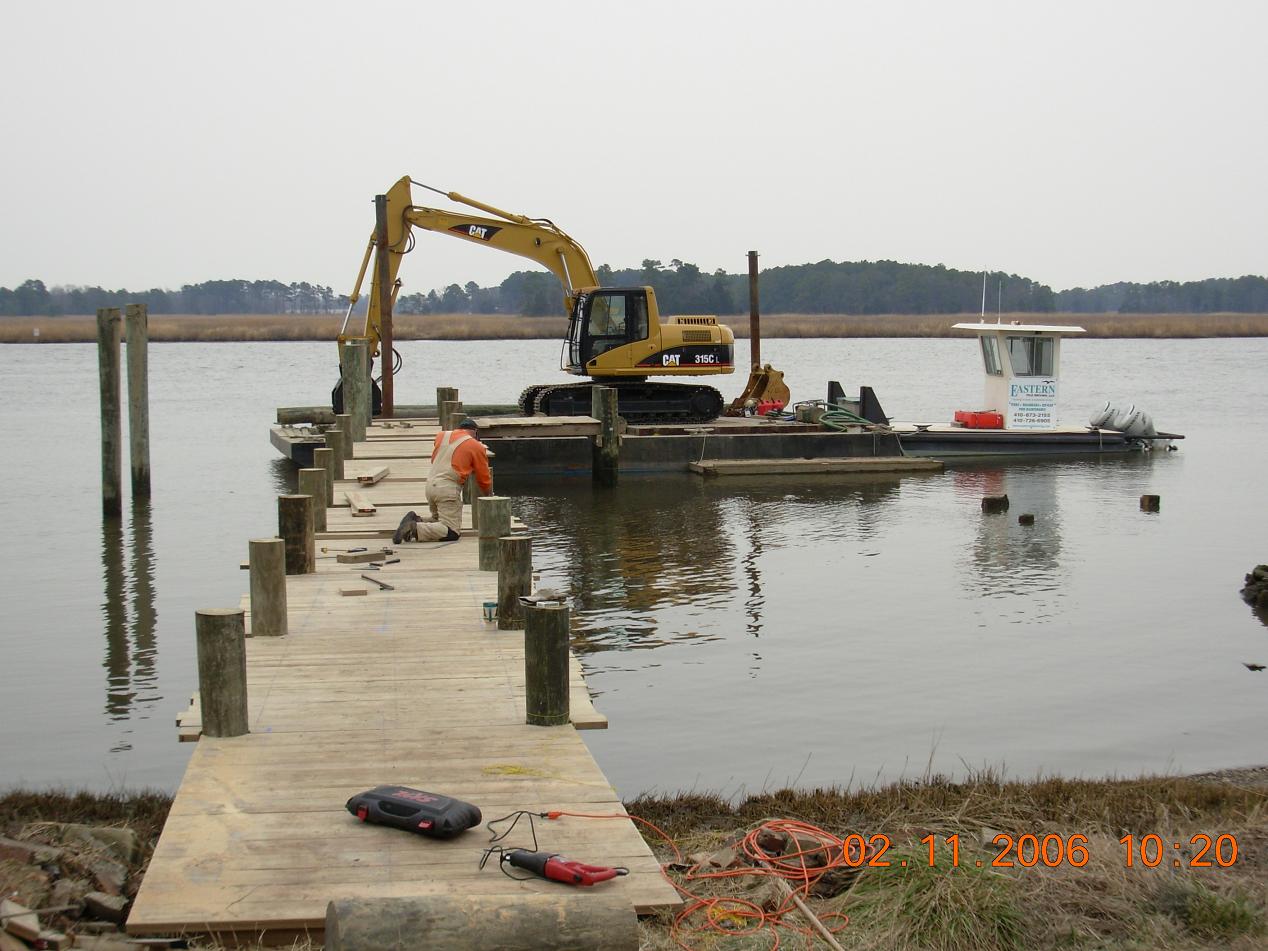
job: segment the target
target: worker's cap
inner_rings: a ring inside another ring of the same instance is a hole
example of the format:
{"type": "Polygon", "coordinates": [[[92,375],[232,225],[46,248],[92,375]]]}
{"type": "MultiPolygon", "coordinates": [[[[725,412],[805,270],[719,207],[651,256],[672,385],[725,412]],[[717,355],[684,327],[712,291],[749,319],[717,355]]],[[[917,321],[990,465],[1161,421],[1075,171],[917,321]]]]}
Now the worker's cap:
{"type": "Polygon", "coordinates": [[[462,421],[458,426],[458,428],[470,430],[478,430],[478,424],[472,419],[469,418],[462,421]]]}

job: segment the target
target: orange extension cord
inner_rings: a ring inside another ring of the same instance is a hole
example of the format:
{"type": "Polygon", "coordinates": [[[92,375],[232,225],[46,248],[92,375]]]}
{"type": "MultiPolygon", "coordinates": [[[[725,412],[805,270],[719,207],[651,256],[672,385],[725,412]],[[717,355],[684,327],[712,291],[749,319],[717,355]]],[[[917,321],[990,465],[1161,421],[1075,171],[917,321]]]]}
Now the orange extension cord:
{"type": "MultiPolygon", "coordinates": [[[[805,900],[814,884],[829,870],[844,867],[857,869],[864,863],[865,855],[847,855],[845,841],[813,825],[793,820],[768,820],[745,835],[736,849],[755,864],[751,867],[706,871],[697,863],[681,875],[686,882],[742,877],[777,877],[787,882],[793,893],[805,900]],[[777,855],[768,854],[757,842],[763,832],[786,834],[791,842],[802,845],[799,850],[777,855]],[[822,865],[807,866],[808,856],[821,861],[826,852],[827,862],[822,865]]],[[[786,913],[797,909],[790,894],[774,911],[767,911],[754,902],[734,897],[713,897],[697,895],[669,876],[666,865],[660,868],[667,881],[688,900],[686,907],[675,917],[671,930],[673,941],[685,951],[695,951],[683,937],[708,932],[729,936],[748,936],[765,929],[770,931],[772,939],[771,951],[781,947],[780,928],[813,939],[816,932],[785,920],[786,913]],[[698,917],[704,919],[694,923],[689,920],[698,917]]],[[[672,838],[655,824],[638,816],[621,813],[597,814],[550,810],[544,817],[554,820],[564,816],[593,819],[630,819],[652,830],[670,846],[679,865],[684,864],[682,853],[672,838]]],[[[819,917],[830,932],[840,932],[848,923],[848,916],[834,912],[819,917]]]]}

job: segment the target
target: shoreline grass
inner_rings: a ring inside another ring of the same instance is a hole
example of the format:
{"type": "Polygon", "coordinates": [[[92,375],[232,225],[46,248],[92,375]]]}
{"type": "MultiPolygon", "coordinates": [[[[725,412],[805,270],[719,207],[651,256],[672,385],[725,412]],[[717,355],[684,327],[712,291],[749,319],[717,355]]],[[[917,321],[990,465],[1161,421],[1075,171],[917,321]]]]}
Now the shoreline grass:
{"type": "MultiPolygon", "coordinates": [[[[1002,321],[1082,325],[1093,338],[1191,338],[1268,336],[1268,314],[1003,314],[1002,321]]],[[[336,338],[343,318],[333,315],[152,315],[148,324],[151,342],[329,341],[336,338]]],[[[770,338],[897,337],[966,337],[970,333],[951,329],[954,323],[979,321],[980,315],[826,315],[776,314],[762,316],[762,337],[770,338]]],[[[399,315],[393,320],[396,340],[461,340],[560,339],[566,334],[567,320],[561,317],[532,317],[474,314],[447,315],[399,315]]],[[[91,316],[0,317],[0,343],[88,343],[96,340],[95,317],[91,316]]],[[[732,327],[737,339],[748,339],[748,317],[729,316],[720,319],[732,327]]]]}
{"type": "MultiPolygon", "coordinates": [[[[817,914],[842,913],[851,921],[836,937],[849,950],[884,947],[896,951],[1019,951],[1026,949],[1241,951],[1264,947],[1268,934],[1268,771],[1261,767],[1192,777],[1161,776],[1103,780],[1041,778],[1031,781],[1005,781],[988,772],[959,781],[936,777],[864,789],[777,790],[737,801],[710,794],[644,795],[625,803],[628,811],[663,828],[687,855],[709,854],[770,818],[798,819],[842,836],[849,832],[889,837],[888,867],[863,868],[847,889],[816,890],[809,903],[817,914]],[[1087,837],[1087,863],[994,867],[1000,848],[992,839],[998,833],[1087,837]],[[1193,868],[1192,836],[1235,836],[1239,855],[1230,867],[1193,868]],[[1137,860],[1128,868],[1121,836],[1160,835],[1165,859],[1150,869],[1137,860]],[[945,843],[951,834],[959,837],[958,865],[945,843]],[[936,836],[937,852],[930,864],[926,836],[936,836]]],[[[162,793],[113,794],[13,791],[0,795],[0,834],[18,835],[25,824],[44,820],[127,824],[139,833],[147,860],[171,801],[162,793]]],[[[742,951],[770,948],[769,931],[747,936],[689,935],[692,948],[742,951]]],[[[766,884],[745,877],[690,884],[693,891],[760,901],[766,884]]],[[[671,951],[675,945],[670,912],[640,921],[640,948],[644,951],[671,951]]],[[[660,861],[670,861],[671,851],[653,831],[641,831],[660,861]]]]}

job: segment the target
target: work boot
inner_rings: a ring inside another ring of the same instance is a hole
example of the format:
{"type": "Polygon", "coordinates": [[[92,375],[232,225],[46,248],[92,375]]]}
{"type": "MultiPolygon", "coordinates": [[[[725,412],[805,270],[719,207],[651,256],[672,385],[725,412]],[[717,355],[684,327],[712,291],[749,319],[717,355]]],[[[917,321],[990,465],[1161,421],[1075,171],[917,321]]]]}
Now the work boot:
{"type": "Polygon", "coordinates": [[[420,520],[416,513],[411,509],[402,519],[398,528],[393,536],[393,543],[399,545],[405,540],[416,540],[416,532],[415,523],[420,520]]]}
{"type": "Polygon", "coordinates": [[[449,528],[445,537],[442,541],[457,541],[460,537],[459,533],[451,528],[449,528]]]}

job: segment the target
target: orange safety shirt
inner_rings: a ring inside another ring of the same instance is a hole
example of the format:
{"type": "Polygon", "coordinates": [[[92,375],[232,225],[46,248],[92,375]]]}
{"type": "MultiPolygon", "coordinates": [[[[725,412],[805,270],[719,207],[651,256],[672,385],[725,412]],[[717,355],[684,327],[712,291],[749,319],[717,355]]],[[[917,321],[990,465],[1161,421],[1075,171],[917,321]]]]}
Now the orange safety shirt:
{"type": "MultiPolygon", "coordinates": [[[[455,437],[451,465],[459,477],[459,483],[465,483],[468,477],[474,472],[478,486],[483,493],[492,494],[492,479],[485,447],[474,436],[463,435],[455,437]]],[[[442,432],[435,437],[432,457],[433,461],[441,444],[442,432]]]]}

